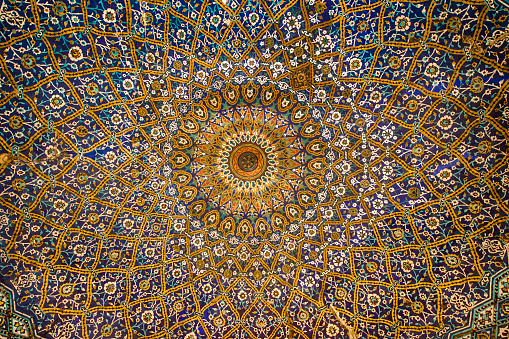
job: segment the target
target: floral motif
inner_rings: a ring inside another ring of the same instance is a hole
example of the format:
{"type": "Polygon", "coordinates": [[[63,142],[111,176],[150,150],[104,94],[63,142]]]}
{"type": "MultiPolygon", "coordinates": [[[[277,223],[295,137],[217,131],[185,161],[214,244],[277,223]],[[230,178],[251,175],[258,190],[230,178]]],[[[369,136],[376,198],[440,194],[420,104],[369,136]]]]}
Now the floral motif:
{"type": "Polygon", "coordinates": [[[0,6],[2,29],[2,86],[0,144],[0,179],[3,183],[0,204],[0,320],[9,325],[5,336],[15,338],[235,338],[384,338],[460,337],[476,332],[494,338],[507,332],[499,315],[506,313],[507,276],[509,176],[507,151],[509,118],[507,90],[507,10],[497,2],[376,2],[323,0],[289,1],[185,1],[155,2],[40,0],[36,3],[5,1],[0,6]]]}

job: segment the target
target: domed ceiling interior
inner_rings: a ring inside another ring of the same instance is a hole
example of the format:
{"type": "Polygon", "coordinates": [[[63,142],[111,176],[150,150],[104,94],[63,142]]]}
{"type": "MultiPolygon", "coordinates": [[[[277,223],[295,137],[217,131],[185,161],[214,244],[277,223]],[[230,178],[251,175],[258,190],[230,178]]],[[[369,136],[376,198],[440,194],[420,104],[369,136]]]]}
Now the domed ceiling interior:
{"type": "Polygon", "coordinates": [[[189,339],[208,338],[394,338],[507,338],[509,334],[508,203],[509,51],[508,4],[499,0],[432,1],[350,0],[174,0],[164,1],[95,0],[3,0],[0,9],[0,338],[96,339],[103,338],[189,339]]]}

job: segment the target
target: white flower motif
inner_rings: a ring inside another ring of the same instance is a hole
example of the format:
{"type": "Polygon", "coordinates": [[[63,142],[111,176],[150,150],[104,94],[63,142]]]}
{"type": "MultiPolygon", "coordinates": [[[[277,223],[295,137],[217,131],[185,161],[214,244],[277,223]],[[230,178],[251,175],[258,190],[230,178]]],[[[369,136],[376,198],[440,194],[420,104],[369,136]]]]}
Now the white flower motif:
{"type": "Polygon", "coordinates": [[[283,72],[284,68],[284,65],[280,62],[275,62],[271,64],[271,69],[278,73],[283,72]]]}
{"type": "Polygon", "coordinates": [[[141,317],[142,321],[146,324],[151,324],[153,322],[154,318],[154,314],[152,310],[146,310],[142,315],[141,317]]]}
{"type": "Polygon", "coordinates": [[[452,118],[450,116],[446,115],[439,120],[438,125],[438,126],[444,130],[449,130],[453,124],[452,118]]]}
{"type": "Polygon", "coordinates": [[[174,225],[176,231],[179,232],[183,231],[185,227],[183,223],[179,222],[175,223],[175,227],[174,225]]]}
{"type": "Polygon", "coordinates": [[[337,326],[333,324],[328,324],[327,328],[326,329],[326,334],[331,337],[334,337],[338,335],[340,331],[338,327],[339,326],[337,326]]]}
{"type": "Polygon", "coordinates": [[[276,299],[280,297],[282,294],[280,290],[281,289],[276,288],[275,289],[271,291],[271,297],[276,299]]]}
{"type": "Polygon", "coordinates": [[[179,29],[177,32],[177,38],[181,40],[185,40],[186,38],[186,33],[183,29],[179,29]]]}
{"type": "Polygon", "coordinates": [[[342,163],[341,168],[343,173],[348,173],[350,171],[351,167],[351,165],[347,162],[343,162],[343,165],[342,163]]]}
{"type": "Polygon", "coordinates": [[[258,21],[259,19],[259,15],[256,13],[251,13],[249,16],[249,22],[251,25],[255,25],[258,21]]]}
{"type": "Polygon", "coordinates": [[[244,66],[251,69],[255,68],[258,68],[259,66],[258,60],[257,60],[254,58],[250,58],[246,60],[244,66]]]}
{"type": "Polygon", "coordinates": [[[167,104],[163,104],[160,109],[161,112],[166,116],[171,110],[171,106],[167,104]]]}
{"type": "Polygon", "coordinates": [[[333,40],[330,35],[322,35],[318,40],[322,48],[326,48],[330,47],[333,42],[333,40]]]}
{"type": "Polygon", "coordinates": [[[219,69],[226,71],[231,68],[231,66],[230,62],[229,62],[225,60],[221,62],[219,67],[221,68],[219,69]]]}
{"type": "Polygon", "coordinates": [[[5,226],[9,224],[9,220],[6,215],[2,215],[1,217],[0,215],[0,226],[5,226]]]}
{"type": "Polygon", "coordinates": [[[102,16],[104,21],[108,23],[112,23],[116,22],[116,14],[115,10],[109,8],[105,10],[104,11],[102,16]]]}
{"type": "Polygon", "coordinates": [[[409,18],[403,15],[401,15],[396,18],[396,31],[400,32],[408,30],[410,27],[410,22],[409,18]]]}
{"type": "Polygon", "coordinates": [[[58,212],[62,212],[67,208],[68,204],[68,203],[61,199],[57,199],[54,203],[54,207],[58,212]]]}
{"type": "Polygon", "coordinates": [[[191,242],[194,246],[199,247],[203,244],[203,239],[200,237],[194,237],[191,242]]]}
{"type": "Polygon", "coordinates": [[[302,20],[298,20],[298,18],[291,15],[290,15],[282,21],[284,25],[285,23],[290,31],[294,30],[298,30],[301,28],[302,20]]]}
{"type": "Polygon", "coordinates": [[[387,165],[382,168],[382,173],[387,176],[392,175],[394,171],[392,166],[388,165],[387,165]]]}
{"type": "Polygon", "coordinates": [[[338,187],[336,191],[337,195],[339,196],[343,196],[346,192],[346,188],[344,187],[338,187]]]}
{"type": "Polygon", "coordinates": [[[222,21],[220,16],[218,15],[214,15],[210,18],[210,22],[216,27],[218,27],[221,22],[222,21]]]}
{"type": "Polygon", "coordinates": [[[316,95],[318,96],[316,97],[322,100],[326,98],[327,94],[325,90],[321,89],[319,90],[318,90],[316,95]]]}
{"type": "Polygon", "coordinates": [[[62,97],[60,95],[56,94],[50,98],[50,106],[54,109],[58,109],[64,106],[64,101],[62,97]]]}
{"type": "Polygon", "coordinates": [[[161,134],[161,130],[158,128],[153,128],[151,131],[151,136],[154,138],[156,138],[161,134]]]}
{"type": "Polygon", "coordinates": [[[429,229],[434,230],[438,228],[439,224],[439,219],[436,217],[431,217],[427,219],[426,220],[426,225],[427,225],[429,229]]]}
{"type": "Polygon", "coordinates": [[[75,246],[73,251],[75,252],[73,253],[79,257],[83,257],[86,253],[87,249],[87,246],[80,244],[79,244],[75,246]]]}
{"type": "Polygon", "coordinates": [[[380,102],[381,98],[381,93],[378,91],[373,91],[370,95],[370,101],[377,103],[380,102]]]}
{"type": "Polygon", "coordinates": [[[145,250],[145,254],[146,256],[152,258],[150,257],[154,257],[155,253],[155,252],[154,248],[150,247],[145,250]]]}
{"type": "Polygon", "coordinates": [[[186,87],[184,86],[178,86],[175,91],[175,94],[177,98],[181,98],[185,96],[186,92],[186,87]]]}
{"type": "Polygon", "coordinates": [[[354,58],[350,60],[350,69],[354,71],[359,70],[362,66],[362,61],[358,58],[354,58]]]}
{"type": "Polygon", "coordinates": [[[114,151],[109,151],[108,153],[107,151],[105,158],[106,156],[106,160],[110,163],[114,163],[117,158],[117,157],[114,151]]]}
{"type": "Polygon", "coordinates": [[[245,291],[242,290],[237,293],[237,298],[241,301],[243,301],[247,299],[248,295],[245,291]]]}
{"type": "Polygon", "coordinates": [[[446,168],[443,168],[438,175],[439,178],[443,181],[448,181],[452,177],[452,173],[450,169],[446,168]]]}
{"type": "Polygon", "coordinates": [[[195,79],[200,82],[204,81],[208,75],[204,70],[200,70],[195,73],[195,79]]]}
{"type": "Polygon", "coordinates": [[[402,270],[406,273],[407,273],[411,272],[414,268],[414,262],[412,260],[406,259],[407,260],[402,260],[401,263],[402,270]]]}
{"type": "Polygon", "coordinates": [[[116,287],[116,283],[114,282],[107,282],[104,286],[104,290],[107,294],[111,295],[115,293],[117,289],[116,287]]]}
{"type": "Polygon", "coordinates": [[[344,148],[349,146],[350,145],[350,141],[348,137],[346,136],[341,136],[339,141],[340,145],[344,148]]]}
{"type": "Polygon", "coordinates": [[[378,209],[376,210],[383,208],[384,204],[383,200],[379,199],[375,199],[377,200],[374,200],[372,204],[373,208],[378,209]]]}
{"type": "Polygon", "coordinates": [[[368,294],[368,295],[367,299],[370,306],[375,307],[379,305],[380,305],[381,299],[379,295],[375,294],[368,294]]]}
{"type": "Polygon", "coordinates": [[[309,276],[304,279],[304,284],[308,287],[313,287],[315,283],[315,281],[313,277],[309,276]]]}
{"type": "Polygon", "coordinates": [[[182,271],[179,269],[176,269],[172,270],[172,276],[175,278],[180,278],[182,275],[182,271]]]}
{"type": "Polygon", "coordinates": [[[155,61],[155,57],[153,53],[147,53],[145,56],[146,61],[149,63],[153,63],[155,61]]]}
{"type": "Polygon", "coordinates": [[[83,53],[80,47],[76,46],[74,46],[70,48],[68,55],[71,60],[75,62],[83,59],[83,53]]]}
{"type": "Polygon", "coordinates": [[[122,84],[123,84],[123,88],[127,90],[130,90],[134,88],[134,84],[132,80],[130,79],[125,79],[122,84]]]}
{"type": "Polygon", "coordinates": [[[53,145],[51,145],[47,147],[45,151],[45,155],[49,158],[55,158],[59,156],[60,154],[60,150],[55,146],[53,145]]]}
{"type": "Polygon", "coordinates": [[[394,137],[394,133],[391,129],[387,129],[382,132],[382,136],[385,142],[389,141],[394,137]]]}
{"type": "Polygon", "coordinates": [[[109,189],[109,194],[112,196],[117,196],[120,192],[120,191],[117,187],[113,187],[109,189]]]}
{"type": "Polygon", "coordinates": [[[427,67],[426,68],[425,73],[432,78],[437,78],[440,73],[439,69],[439,65],[435,63],[429,63],[427,67]]]}
{"type": "Polygon", "coordinates": [[[243,252],[237,252],[237,256],[241,261],[245,261],[249,260],[250,256],[249,252],[245,251],[241,251],[243,252]]]}
{"type": "Polygon", "coordinates": [[[125,219],[123,222],[123,226],[127,229],[131,229],[132,228],[134,224],[133,220],[129,219],[125,219]]]}
{"type": "Polygon", "coordinates": [[[115,114],[111,117],[111,121],[115,124],[118,124],[122,122],[122,117],[117,113],[115,114]]]}

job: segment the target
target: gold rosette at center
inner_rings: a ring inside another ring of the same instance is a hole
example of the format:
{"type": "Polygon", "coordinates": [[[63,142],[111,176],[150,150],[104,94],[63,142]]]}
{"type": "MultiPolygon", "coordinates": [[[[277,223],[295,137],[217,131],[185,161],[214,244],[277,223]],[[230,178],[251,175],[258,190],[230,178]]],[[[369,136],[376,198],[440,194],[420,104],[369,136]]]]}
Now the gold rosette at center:
{"type": "Polygon", "coordinates": [[[265,153],[261,148],[254,144],[241,144],[234,149],[230,155],[229,164],[233,174],[240,179],[248,181],[260,178],[264,173],[267,167],[267,157],[265,153]]]}

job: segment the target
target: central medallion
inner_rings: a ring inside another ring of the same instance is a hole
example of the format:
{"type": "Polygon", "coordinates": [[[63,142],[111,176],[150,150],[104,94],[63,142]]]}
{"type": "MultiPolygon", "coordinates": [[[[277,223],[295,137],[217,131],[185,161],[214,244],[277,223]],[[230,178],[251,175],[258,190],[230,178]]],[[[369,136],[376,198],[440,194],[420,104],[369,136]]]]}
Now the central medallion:
{"type": "Polygon", "coordinates": [[[250,152],[247,152],[240,155],[238,162],[238,166],[239,166],[241,170],[249,172],[250,171],[257,167],[258,161],[258,160],[254,154],[250,152]]]}
{"type": "Polygon", "coordinates": [[[229,162],[229,166],[234,176],[241,180],[252,181],[257,179],[262,176],[266,169],[267,163],[265,151],[255,144],[248,143],[246,144],[241,144],[234,148],[230,155],[229,162]]]}
{"type": "MultiPolygon", "coordinates": [[[[317,216],[314,210],[318,205],[316,199],[325,187],[323,177],[325,169],[329,167],[326,161],[324,152],[327,145],[323,140],[321,124],[309,115],[307,107],[289,99],[292,94],[277,96],[272,92],[274,103],[260,103],[227,107],[212,105],[207,101],[193,105],[189,116],[182,124],[182,131],[174,140],[174,147],[179,148],[173,161],[175,168],[172,179],[179,191],[179,201],[187,203],[190,217],[203,221],[203,228],[214,238],[223,237],[232,248],[245,244],[256,247],[263,241],[278,241],[278,232],[300,232],[300,224],[307,218],[317,216]]],[[[195,221],[192,227],[197,227],[201,224],[195,221]]]]}

